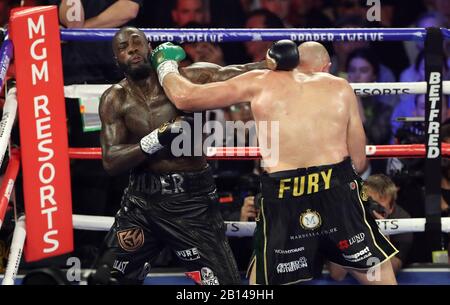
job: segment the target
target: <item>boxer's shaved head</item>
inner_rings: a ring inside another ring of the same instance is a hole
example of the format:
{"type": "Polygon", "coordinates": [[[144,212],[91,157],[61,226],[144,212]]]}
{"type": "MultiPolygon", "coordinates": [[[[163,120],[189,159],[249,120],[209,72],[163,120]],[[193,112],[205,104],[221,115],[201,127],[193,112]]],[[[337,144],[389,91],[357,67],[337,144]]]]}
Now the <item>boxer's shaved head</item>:
{"type": "Polygon", "coordinates": [[[321,44],[317,42],[311,42],[305,42],[301,44],[298,48],[300,57],[300,67],[307,70],[311,70],[315,72],[329,72],[325,70],[328,69],[330,65],[330,57],[325,47],[321,44]]]}

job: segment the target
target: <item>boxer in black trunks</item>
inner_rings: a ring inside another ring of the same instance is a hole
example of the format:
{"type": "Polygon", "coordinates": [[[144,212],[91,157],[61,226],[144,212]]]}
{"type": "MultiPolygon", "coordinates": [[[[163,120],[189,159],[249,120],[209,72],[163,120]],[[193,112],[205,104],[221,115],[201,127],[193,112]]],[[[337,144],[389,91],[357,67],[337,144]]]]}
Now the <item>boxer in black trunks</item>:
{"type": "MultiPolygon", "coordinates": [[[[229,106],[239,101],[250,101],[257,127],[261,121],[264,127],[273,122],[279,123],[278,133],[274,135],[265,128],[258,128],[258,143],[273,143],[275,138],[278,142],[279,159],[268,161],[261,179],[262,194],[255,236],[255,258],[253,262],[251,283],[262,284],[288,284],[311,279],[317,255],[321,254],[334,263],[342,265],[362,284],[397,284],[389,259],[398,252],[379,231],[374,220],[366,212],[367,205],[365,196],[360,195],[360,179],[353,167],[359,172],[363,171],[366,163],[365,148],[365,136],[355,94],[346,80],[329,74],[330,58],[325,48],[319,43],[307,42],[300,45],[298,49],[300,60],[289,69],[279,63],[291,57],[296,47],[294,43],[276,42],[266,55],[272,71],[254,70],[226,81],[202,85],[191,83],[176,71],[176,58],[170,44],[155,50],[151,60],[158,64],[158,75],[166,93],[178,108],[187,111],[195,111],[229,106]],[[367,270],[379,267],[379,278],[371,276],[367,270]],[[211,101],[207,96],[215,96],[211,101]]],[[[262,154],[263,162],[272,154],[262,154]]],[[[269,148],[262,147],[261,152],[269,148]]]]}
{"type": "MultiPolygon", "coordinates": [[[[177,133],[170,133],[180,121],[191,122],[182,111],[177,110],[166,96],[149,62],[152,49],[144,33],[136,28],[126,27],[116,33],[113,40],[113,50],[118,64],[125,74],[125,79],[110,88],[102,95],[99,108],[100,117],[102,122],[101,141],[104,169],[112,175],[130,170],[129,184],[123,195],[121,207],[107,236],[102,254],[98,260],[100,267],[110,266],[112,277],[122,284],[135,284],[142,283],[156,257],[164,246],[170,247],[188,270],[187,274],[198,284],[240,284],[241,281],[234,258],[225,235],[225,226],[217,206],[217,197],[213,178],[204,156],[188,156],[174,157],[169,148],[170,142],[177,133]]],[[[198,63],[179,70],[182,74],[192,81],[198,83],[225,80],[253,69],[265,68],[265,62],[223,67],[207,63],[198,63]]],[[[103,282],[98,271],[91,282],[103,282]]]]}

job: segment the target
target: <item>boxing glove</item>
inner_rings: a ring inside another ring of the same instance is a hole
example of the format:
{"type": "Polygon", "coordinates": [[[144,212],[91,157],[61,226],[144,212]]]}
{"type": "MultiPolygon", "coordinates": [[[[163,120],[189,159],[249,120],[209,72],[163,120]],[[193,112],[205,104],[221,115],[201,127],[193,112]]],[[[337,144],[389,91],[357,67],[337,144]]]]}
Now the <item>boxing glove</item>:
{"type": "Polygon", "coordinates": [[[177,137],[183,134],[187,136],[191,136],[193,128],[193,118],[181,116],[175,120],[162,124],[160,127],[154,130],[140,140],[140,147],[142,151],[150,155],[155,153],[164,148],[170,148],[173,140],[177,137]]]}
{"type": "Polygon", "coordinates": [[[179,73],[178,68],[178,62],[183,60],[186,56],[185,50],[179,46],[173,44],[169,42],[160,45],[152,51],[151,56],[151,62],[153,66],[157,72],[160,83],[162,87],[164,77],[170,73],[179,73]]]}
{"type": "Polygon", "coordinates": [[[267,65],[271,70],[278,71],[276,70],[288,71],[292,70],[298,66],[299,62],[299,54],[297,46],[294,41],[288,40],[281,40],[274,43],[269,49],[266,56],[267,65]]]}

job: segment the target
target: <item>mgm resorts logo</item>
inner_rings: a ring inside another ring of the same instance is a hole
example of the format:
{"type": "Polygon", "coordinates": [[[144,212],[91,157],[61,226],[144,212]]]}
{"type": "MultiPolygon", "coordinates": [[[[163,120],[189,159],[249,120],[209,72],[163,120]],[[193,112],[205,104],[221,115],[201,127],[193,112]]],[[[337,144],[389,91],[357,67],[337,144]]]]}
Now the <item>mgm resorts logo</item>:
{"type": "Polygon", "coordinates": [[[308,230],[314,230],[321,226],[322,222],[320,214],[316,211],[313,211],[307,208],[306,212],[302,213],[300,216],[300,224],[303,229],[308,230]]]}

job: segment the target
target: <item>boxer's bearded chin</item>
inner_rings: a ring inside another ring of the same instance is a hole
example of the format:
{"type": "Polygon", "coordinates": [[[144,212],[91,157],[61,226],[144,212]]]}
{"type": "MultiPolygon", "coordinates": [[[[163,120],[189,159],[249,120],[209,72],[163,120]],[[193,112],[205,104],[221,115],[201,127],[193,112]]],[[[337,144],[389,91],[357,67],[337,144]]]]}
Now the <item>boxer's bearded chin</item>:
{"type": "Polygon", "coordinates": [[[132,79],[138,81],[138,80],[142,80],[148,77],[149,77],[152,68],[150,63],[148,62],[144,62],[138,66],[132,67],[133,66],[127,64],[119,63],[119,67],[121,71],[132,79]]]}

